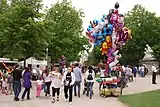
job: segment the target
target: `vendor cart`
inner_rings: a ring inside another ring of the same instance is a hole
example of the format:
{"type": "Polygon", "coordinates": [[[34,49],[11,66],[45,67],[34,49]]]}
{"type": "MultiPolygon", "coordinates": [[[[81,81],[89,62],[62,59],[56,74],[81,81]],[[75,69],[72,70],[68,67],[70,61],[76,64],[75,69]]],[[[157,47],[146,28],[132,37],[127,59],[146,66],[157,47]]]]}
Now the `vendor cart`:
{"type": "Polygon", "coordinates": [[[99,94],[101,97],[116,96],[117,97],[121,95],[122,93],[122,88],[117,84],[121,81],[118,79],[117,79],[110,77],[112,78],[106,78],[100,79],[102,78],[98,79],[97,80],[97,81],[100,85],[99,90],[99,94]]]}

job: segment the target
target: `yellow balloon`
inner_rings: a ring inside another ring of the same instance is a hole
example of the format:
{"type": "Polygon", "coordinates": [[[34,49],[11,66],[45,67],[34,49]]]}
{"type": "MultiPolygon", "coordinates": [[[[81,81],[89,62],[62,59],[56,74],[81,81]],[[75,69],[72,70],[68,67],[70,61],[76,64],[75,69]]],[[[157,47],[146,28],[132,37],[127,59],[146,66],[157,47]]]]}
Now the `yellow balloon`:
{"type": "Polygon", "coordinates": [[[110,42],[111,41],[111,37],[110,36],[106,36],[106,42],[110,42]]]}

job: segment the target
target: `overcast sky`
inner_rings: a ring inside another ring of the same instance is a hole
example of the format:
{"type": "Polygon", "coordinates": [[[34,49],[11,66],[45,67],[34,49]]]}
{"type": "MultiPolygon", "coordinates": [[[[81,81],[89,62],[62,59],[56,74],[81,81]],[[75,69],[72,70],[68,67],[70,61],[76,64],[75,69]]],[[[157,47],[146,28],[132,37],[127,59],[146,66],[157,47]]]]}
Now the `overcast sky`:
{"type": "MultiPolygon", "coordinates": [[[[114,8],[114,6],[115,2],[119,2],[120,3],[120,7],[119,9],[120,13],[124,14],[125,13],[133,8],[135,4],[140,4],[150,11],[153,12],[155,12],[159,17],[160,15],[160,7],[159,3],[160,1],[156,0],[72,0],[73,6],[74,6],[78,9],[82,8],[85,14],[85,18],[83,20],[83,27],[86,29],[88,26],[90,20],[99,19],[101,18],[103,14],[108,14],[109,9],[114,8]]],[[[50,6],[50,5],[55,3],[59,0],[43,0],[45,6],[51,7],[50,6]]]]}

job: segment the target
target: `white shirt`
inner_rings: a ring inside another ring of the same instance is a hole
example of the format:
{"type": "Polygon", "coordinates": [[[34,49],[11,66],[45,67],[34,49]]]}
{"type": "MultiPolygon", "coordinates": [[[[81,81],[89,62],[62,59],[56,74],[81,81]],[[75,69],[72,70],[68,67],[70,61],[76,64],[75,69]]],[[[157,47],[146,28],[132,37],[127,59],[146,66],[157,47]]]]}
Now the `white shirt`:
{"type": "Polygon", "coordinates": [[[93,80],[89,80],[87,79],[90,73],[88,72],[90,71],[86,71],[85,78],[87,83],[88,82],[94,82],[95,76],[95,74],[93,70],[92,73],[93,80]]]}
{"type": "Polygon", "coordinates": [[[143,65],[141,68],[142,73],[143,72],[145,71],[145,67],[143,65]]]}
{"type": "Polygon", "coordinates": [[[67,72],[67,68],[63,68],[63,73],[67,72]]]}
{"type": "MultiPolygon", "coordinates": [[[[75,75],[72,71],[71,74],[72,79],[70,85],[74,85],[75,81],[75,75]]],[[[68,72],[65,72],[63,78],[62,79],[62,83],[61,83],[63,86],[65,79],[66,81],[66,76],[68,72]]]]}
{"type": "Polygon", "coordinates": [[[58,88],[62,87],[61,86],[61,78],[60,80],[61,74],[59,73],[57,73],[53,71],[51,75],[51,79],[52,83],[51,81],[51,87],[58,88]]]}
{"type": "Polygon", "coordinates": [[[38,72],[34,69],[33,68],[32,73],[36,73],[38,72]]]}
{"type": "Polygon", "coordinates": [[[45,83],[46,82],[51,82],[51,74],[46,75],[45,72],[43,75],[45,83]]]}
{"type": "Polygon", "coordinates": [[[128,67],[126,67],[125,70],[126,75],[131,75],[132,73],[132,69],[128,67]]]}
{"type": "Polygon", "coordinates": [[[42,75],[43,71],[41,70],[39,70],[40,75],[42,75]]]}
{"type": "Polygon", "coordinates": [[[152,66],[152,72],[157,72],[157,70],[155,66],[152,66]]]}
{"type": "Polygon", "coordinates": [[[43,80],[38,80],[36,81],[37,85],[42,85],[43,84],[43,80]]]}

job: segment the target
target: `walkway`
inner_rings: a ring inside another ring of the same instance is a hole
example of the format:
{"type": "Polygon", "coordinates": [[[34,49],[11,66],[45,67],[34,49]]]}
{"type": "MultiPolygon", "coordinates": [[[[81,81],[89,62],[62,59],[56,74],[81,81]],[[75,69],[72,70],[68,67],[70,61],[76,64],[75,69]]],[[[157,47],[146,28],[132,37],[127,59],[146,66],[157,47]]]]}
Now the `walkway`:
{"type": "MultiPolygon", "coordinates": [[[[89,99],[85,96],[81,96],[81,98],[78,98],[74,97],[73,100],[73,104],[71,105],[68,104],[68,102],[64,102],[63,93],[64,92],[60,92],[62,93],[61,96],[60,101],[53,104],[51,104],[51,97],[46,99],[47,98],[43,98],[45,97],[39,98],[40,99],[35,98],[35,88],[32,89],[32,99],[28,101],[27,100],[22,102],[23,101],[16,102],[12,101],[13,97],[10,96],[0,95],[0,106],[3,107],[49,107],[53,106],[60,107],[58,106],[65,107],[99,107],[97,106],[104,107],[127,107],[116,99],[118,98],[103,98],[99,97],[98,90],[98,85],[96,82],[94,89],[94,94],[93,99],[89,99]]],[[[151,77],[149,76],[145,77],[147,78],[142,78],[138,77],[133,81],[135,82],[130,83],[128,88],[124,89],[124,94],[130,94],[135,93],[152,90],[159,89],[160,89],[160,84],[155,85],[152,85],[150,79],[151,81],[151,77]]],[[[160,76],[157,76],[158,82],[160,83],[160,76]]],[[[64,90],[60,90],[62,91],[64,90]]],[[[42,95],[43,96],[43,92],[42,95]]]]}

